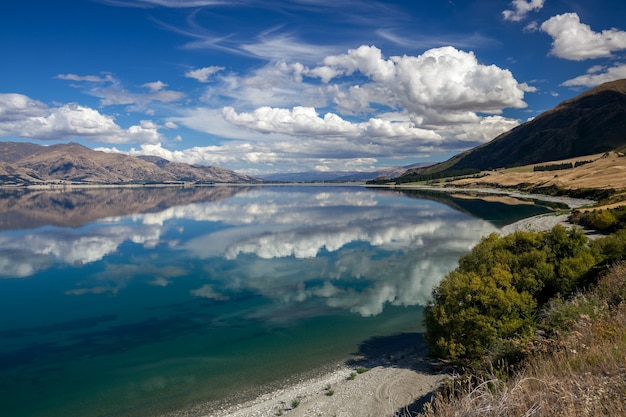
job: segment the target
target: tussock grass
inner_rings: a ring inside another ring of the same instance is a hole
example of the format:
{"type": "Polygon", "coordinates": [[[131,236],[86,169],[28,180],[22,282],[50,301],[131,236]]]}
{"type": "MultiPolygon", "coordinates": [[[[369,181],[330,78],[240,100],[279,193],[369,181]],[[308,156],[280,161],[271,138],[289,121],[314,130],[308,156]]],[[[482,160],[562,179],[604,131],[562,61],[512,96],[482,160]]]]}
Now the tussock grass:
{"type": "Polygon", "coordinates": [[[426,407],[421,415],[428,417],[521,416],[531,417],[556,416],[626,416],[626,263],[621,263],[613,266],[599,281],[595,288],[566,302],[553,303],[544,314],[545,337],[541,337],[530,347],[525,360],[517,367],[506,372],[490,370],[485,372],[453,377],[426,407]]]}

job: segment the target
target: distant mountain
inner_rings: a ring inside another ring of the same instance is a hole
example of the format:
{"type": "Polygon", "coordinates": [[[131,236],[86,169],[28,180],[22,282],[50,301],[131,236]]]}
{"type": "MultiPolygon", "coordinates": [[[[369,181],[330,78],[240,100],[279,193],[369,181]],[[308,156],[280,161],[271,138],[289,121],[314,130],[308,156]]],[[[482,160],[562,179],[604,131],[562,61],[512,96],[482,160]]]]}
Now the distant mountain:
{"type": "Polygon", "coordinates": [[[418,163],[405,166],[386,168],[380,170],[363,172],[364,171],[336,171],[326,172],[316,171],[294,172],[277,173],[262,175],[261,178],[266,181],[289,182],[302,182],[331,181],[335,182],[348,181],[367,181],[382,177],[393,178],[400,176],[409,169],[432,165],[432,163],[418,163]]]}
{"type": "Polygon", "coordinates": [[[79,144],[74,143],[45,146],[28,143],[0,142],[0,184],[28,185],[49,182],[67,182],[89,184],[158,183],[186,181],[193,182],[227,182],[244,183],[257,182],[255,178],[233,172],[222,168],[174,163],[158,158],[148,157],[140,158],[127,155],[95,151],[79,144]]]}
{"type": "Polygon", "coordinates": [[[457,155],[442,163],[426,168],[420,168],[407,171],[403,176],[438,173],[459,172],[466,170],[485,170],[527,165],[601,153],[626,147],[626,79],[606,83],[561,103],[554,108],[482,145],[457,155]]]}

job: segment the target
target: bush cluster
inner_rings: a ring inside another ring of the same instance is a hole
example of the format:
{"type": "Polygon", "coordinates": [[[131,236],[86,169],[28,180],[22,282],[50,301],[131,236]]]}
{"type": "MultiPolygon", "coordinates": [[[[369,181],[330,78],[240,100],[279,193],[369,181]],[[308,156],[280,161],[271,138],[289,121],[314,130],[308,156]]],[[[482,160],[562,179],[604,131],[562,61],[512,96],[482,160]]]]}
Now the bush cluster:
{"type": "Polygon", "coordinates": [[[484,372],[472,372],[447,381],[445,388],[438,391],[420,415],[424,417],[463,417],[508,416],[551,417],[556,415],[565,417],[592,416],[626,416],[626,390],[624,390],[626,341],[626,263],[618,262],[601,275],[596,285],[584,292],[578,293],[568,300],[560,298],[553,299],[543,311],[541,325],[546,331],[547,336],[534,342],[534,348],[515,372],[492,367],[484,372]]]}
{"type": "Polygon", "coordinates": [[[493,235],[483,239],[433,291],[434,298],[425,313],[426,339],[434,353],[469,367],[457,377],[447,382],[420,415],[431,417],[524,415],[533,416],[626,415],[626,393],[624,389],[626,346],[626,232],[622,221],[626,208],[588,214],[586,221],[605,225],[616,232],[591,242],[579,231],[557,227],[547,232],[532,233],[520,232],[504,237],[493,235]]]}
{"type": "Polygon", "coordinates": [[[493,357],[496,346],[509,346],[499,353],[507,359],[517,354],[510,346],[520,346],[535,337],[540,313],[555,298],[566,298],[593,282],[599,271],[614,262],[626,258],[626,230],[621,230],[605,238],[590,242],[581,230],[576,228],[568,230],[561,226],[557,226],[551,230],[544,232],[518,232],[505,236],[494,234],[482,239],[469,254],[461,258],[458,267],[447,275],[433,291],[433,298],[424,311],[425,337],[434,355],[457,362],[468,363],[479,360],[489,353],[493,357]]]}
{"type": "Polygon", "coordinates": [[[613,233],[621,229],[626,228],[626,206],[611,209],[588,211],[584,212],[576,211],[570,217],[571,221],[582,226],[594,229],[606,233],[613,233]]]}

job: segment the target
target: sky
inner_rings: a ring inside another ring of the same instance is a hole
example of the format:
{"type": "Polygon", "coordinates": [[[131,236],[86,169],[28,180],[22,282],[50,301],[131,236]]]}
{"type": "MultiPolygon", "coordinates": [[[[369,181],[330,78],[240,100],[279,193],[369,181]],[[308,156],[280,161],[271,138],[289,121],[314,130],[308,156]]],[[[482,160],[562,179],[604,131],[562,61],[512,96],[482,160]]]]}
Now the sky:
{"type": "Polygon", "coordinates": [[[50,144],[76,142],[94,149],[136,155],[156,155],[172,161],[219,166],[250,175],[306,171],[367,171],[422,162],[442,161],[462,151],[481,144],[598,84],[626,77],[626,3],[622,0],[428,0],[19,0],[0,4],[0,140],[50,144]]]}

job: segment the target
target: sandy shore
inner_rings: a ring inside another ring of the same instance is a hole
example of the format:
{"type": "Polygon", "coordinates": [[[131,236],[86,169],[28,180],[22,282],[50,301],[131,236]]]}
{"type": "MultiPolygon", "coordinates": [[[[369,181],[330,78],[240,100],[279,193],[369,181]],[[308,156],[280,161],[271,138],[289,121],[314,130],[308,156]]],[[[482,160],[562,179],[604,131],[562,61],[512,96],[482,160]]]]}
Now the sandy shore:
{"type": "Polygon", "coordinates": [[[232,417],[265,417],[282,415],[296,417],[317,416],[358,417],[410,416],[409,410],[413,410],[429,399],[431,394],[439,387],[445,375],[436,371],[427,358],[424,345],[416,349],[381,356],[375,363],[363,363],[357,362],[340,365],[333,371],[259,396],[247,402],[230,406],[203,415],[207,417],[227,416],[232,417]]]}
{"type": "Polygon", "coordinates": [[[440,385],[446,376],[441,367],[428,357],[428,349],[420,334],[412,333],[381,338],[384,342],[365,347],[364,356],[355,357],[344,362],[331,365],[302,377],[295,377],[285,382],[283,387],[265,390],[261,387],[256,395],[251,394],[247,400],[235,400],[221,404],[200,404],[190,409],[170,413],[163,417],[268,417],[272,416],[311,417],[325,416],[356,417],[414,416],[440,385]]]}

